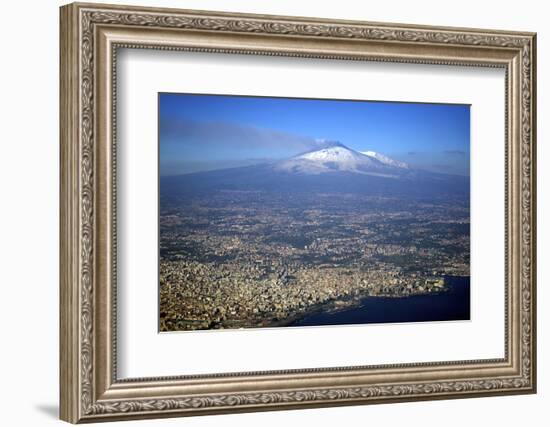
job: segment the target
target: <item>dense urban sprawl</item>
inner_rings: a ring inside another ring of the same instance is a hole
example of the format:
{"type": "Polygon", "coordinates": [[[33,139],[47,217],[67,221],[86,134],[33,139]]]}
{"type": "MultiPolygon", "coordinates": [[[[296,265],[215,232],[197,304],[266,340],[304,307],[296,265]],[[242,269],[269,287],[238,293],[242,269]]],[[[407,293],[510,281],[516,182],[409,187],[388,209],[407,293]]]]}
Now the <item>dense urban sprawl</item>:
{"type": "Polygon", "coordinates": [[[243,191],[221,191],[210,195],[163,200],[160,219],[160,331],[230,328],[286,325],[315,310],[337,310],[355,305],[367,296],[405,297],[413,295],[445,291],[445,275],[469,276],[469,207],[464,200],[445,199],[424,201],[351,194],[290,194],[243,191]]]}

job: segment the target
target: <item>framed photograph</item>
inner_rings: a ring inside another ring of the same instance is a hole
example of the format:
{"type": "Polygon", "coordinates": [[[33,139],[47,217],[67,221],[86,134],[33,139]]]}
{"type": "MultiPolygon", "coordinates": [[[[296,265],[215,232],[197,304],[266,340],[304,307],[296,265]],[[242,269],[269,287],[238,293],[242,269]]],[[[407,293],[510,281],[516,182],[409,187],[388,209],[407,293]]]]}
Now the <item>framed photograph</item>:
{"type": "Polygon", "coordinates": [[[61,7],[61,215],[60,352],[61,418],[71,423],[527,393],[536,391],[535,35],[530,33],[88,4],[73,4],[61,7]]]}

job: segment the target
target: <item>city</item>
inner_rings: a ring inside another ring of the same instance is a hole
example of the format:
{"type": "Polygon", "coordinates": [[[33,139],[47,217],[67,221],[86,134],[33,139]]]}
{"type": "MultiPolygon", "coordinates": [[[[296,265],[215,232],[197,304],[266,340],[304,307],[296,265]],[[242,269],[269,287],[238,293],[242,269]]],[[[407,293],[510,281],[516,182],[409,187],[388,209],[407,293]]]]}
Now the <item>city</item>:
{"type": "Polygon", "coordinates": [[[216,329],[287,326],[308,315],[319,311],[332,312],[356,306],[366,297],[404,298],[415,295],[447,293],[446,276],[469,277],[470,231],[468,198],[459,197],[410,198],[351,193],[320,193],[220,190],[207,195],[195,194],[161,199],[160,230],[160,331],[216,329]]]}

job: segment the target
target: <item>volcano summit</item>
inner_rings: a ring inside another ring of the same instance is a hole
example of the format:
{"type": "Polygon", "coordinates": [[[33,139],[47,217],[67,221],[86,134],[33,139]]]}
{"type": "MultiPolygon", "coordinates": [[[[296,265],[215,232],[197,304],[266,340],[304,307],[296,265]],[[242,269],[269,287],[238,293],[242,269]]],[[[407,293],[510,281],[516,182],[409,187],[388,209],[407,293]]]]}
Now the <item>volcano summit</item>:
{"type": "Polygon", "coordinates": [[[365,175],[380,176],[388,178],[396,178],[400,176],[407,167],[404,163],[395,161],[383,155],[370,151],[363,153],[353,150],[338,142],[331,142],[322,148],[307,152],[279,162],[275,166],[275,170],[291,173],[296,173],[313,175],[325,173],[344,172],[355,173],[365,175]]]}

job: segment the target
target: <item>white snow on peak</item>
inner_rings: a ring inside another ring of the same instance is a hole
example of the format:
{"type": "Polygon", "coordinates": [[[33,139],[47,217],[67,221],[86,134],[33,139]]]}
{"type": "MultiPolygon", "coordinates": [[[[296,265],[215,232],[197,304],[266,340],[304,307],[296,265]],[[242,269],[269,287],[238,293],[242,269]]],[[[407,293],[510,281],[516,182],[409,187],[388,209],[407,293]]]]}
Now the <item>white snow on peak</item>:
{"type": "Polygon", "coordinates": [[[324,148],[316,151],[310,152],[297,156],[296,158],[301,159],[305,159],[317,161],[332,161],[350,165],[356,163],[358,159],[363,160],[362,156],[358,156],[357,153],[350,150],[344,147],[338,146],[333,146],[335,147],[324,148]]]}
{"type": "Polygon", "coordinates": [[[348,148],[339,143],[334,143],[334,145],[305,153],[277,163],[274,167],[278,170],[295,173],[308,174],[318,174],[330,172],[348,172],[389,177],[396,177],[395,170],[377,159],[363,154],[348,148]]]}
{"type": "Polygon", "coordinates": [[[386,165],[395,167],[400,168],[408,169],[409,165],[407,163],[399,161],[392,159],[389,157],[379,153],[372,151],[364,151],[360,153],[363,154],[367,156],[375,159],[386,165]]]}

